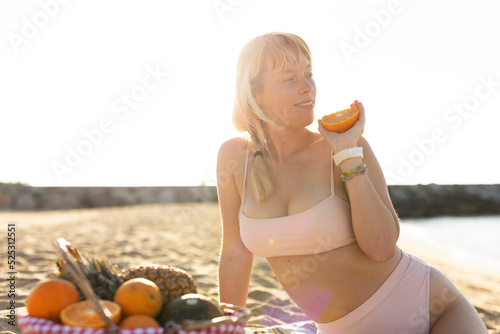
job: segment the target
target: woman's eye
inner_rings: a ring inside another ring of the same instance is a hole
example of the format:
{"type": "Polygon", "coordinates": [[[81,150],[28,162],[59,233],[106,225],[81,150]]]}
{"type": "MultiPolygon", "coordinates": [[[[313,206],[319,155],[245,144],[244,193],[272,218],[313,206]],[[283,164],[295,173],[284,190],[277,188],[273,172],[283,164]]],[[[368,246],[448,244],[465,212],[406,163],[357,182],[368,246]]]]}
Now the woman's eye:
{"type": "Polygon", "coordinates": [[[292,78],[287,78],[282,81],[286,82],[290,82],[294,80],[293,76],[292,78]]]}
{"type": "Polygon", "coordinates": [[[309,73],[307,76],[311,78],[314,76],[313,73],[309,73]]]}

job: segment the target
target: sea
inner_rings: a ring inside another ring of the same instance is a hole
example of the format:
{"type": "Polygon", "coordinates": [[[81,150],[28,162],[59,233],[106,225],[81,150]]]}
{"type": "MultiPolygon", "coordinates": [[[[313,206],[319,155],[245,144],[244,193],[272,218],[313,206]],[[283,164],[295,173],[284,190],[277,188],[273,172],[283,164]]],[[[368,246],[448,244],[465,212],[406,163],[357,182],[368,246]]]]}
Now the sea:
{"type": "Polygon", "coordinates": [[[401,218],[401,228],[400,237],[409,240],[424,244],[430,248],[447,256],[452,260],[468,263],[495,270],[500,272],[500,216],[474,216],[470,217],[443,217],[411,219],[405,218],[401,218]]]}

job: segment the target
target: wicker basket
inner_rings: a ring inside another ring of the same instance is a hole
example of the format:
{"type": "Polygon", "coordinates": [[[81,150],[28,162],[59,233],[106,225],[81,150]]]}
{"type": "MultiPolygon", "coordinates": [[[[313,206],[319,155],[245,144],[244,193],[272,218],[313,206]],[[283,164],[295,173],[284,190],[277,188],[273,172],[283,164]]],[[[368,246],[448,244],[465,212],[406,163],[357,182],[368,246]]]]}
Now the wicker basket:
{"type": "Polygon", "coordinates": [[[56,245],[59,249],[62,258],[69,266],[69,268],[86,298],[92,302],[96,311],[106,324],[106,328],[88,328],[63,325],[49,320],[23,315],[19,315],[19,326],[23,334],[103,334],[107,333],[112,334],[187,334],[239,334],[244,333],[244,329],[247,322],[251,316],[251,311],[246,308],[237,306],[230,304],[220,303],[226,315],[209,320],[198,321],[192,320],[186,320],[182,324],[170,323],[164,328],[149,328],[121,329],[111,320],[110,313],[103,304],[99,302],[88,281],[75,263],[72,255],[68,250],[70,243],[62,238],[58,238],[56,245]]]}
{"type": "MultiPolygon", "coordinates": [[[[222,334],[242,334],[248,320],[251,316],[251,312],[246,308],[239,307],[229,304],[221,303],[225,311],[225,315],[211,320],[201,321],[186,320],[183,324],[172,324],[164,328],[153,328],[119,329],[120,334],[222,334]]],[[[20,315],[18,321],[22,334],[104,334],[110,331],[104,328],[87,328],[64,325],[48,320],[24,315],[20,315]]]]}
{"type": "Polygon", "coordinates": [[[237,306],[231,304],[221,303],[221,305],[225,312],[225,316],[218,317],[210,320],[186,320],[181,324],[174,324],[176,323],[167,324],[165,328],[165,334],[207,334],[244,333],[244,329],[248,320],[249,320],[252,314],[250,310],[246,308],[237,306]]]}

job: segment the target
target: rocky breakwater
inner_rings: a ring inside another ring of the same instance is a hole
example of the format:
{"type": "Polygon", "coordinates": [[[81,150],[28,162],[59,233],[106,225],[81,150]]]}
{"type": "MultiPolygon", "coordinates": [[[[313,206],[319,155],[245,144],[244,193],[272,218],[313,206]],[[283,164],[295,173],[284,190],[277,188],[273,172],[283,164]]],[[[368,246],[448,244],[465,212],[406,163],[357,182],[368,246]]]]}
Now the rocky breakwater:
{"type": "MultiPolygon", "coordinates": [[[[217,192],[214,186],[158,187],[33,187],[20,184],[0,184],[0,210],[30,211],[35,210],[57,210],[132,205],[150,203],[194,202],[217,202],[217,192]]],[[[438,216],[485,215],[500,214],[500,185],[444,185],[431,184],[427,185],[395,185],[389,186],[389,192],[394,205],[400,217],[429,217],[438,216]]]]}
{"type": "Polygon", "coordinates": [[[59,210],[117,206],[124,206],[151,203],[196,202],[211,202],[217,200],[216,188],[191,186],[179,187],[34,187],[17,184],[0,184],[0,210],[30,211],[35,210],[59,210]]]}
{"type": "Polygon", "coordinates": [[[444,185],[431,184],[427,185],[399,185],[389,186],[389,192],[394,206],[401,217],[420,217],[453,216],[490,215],[495,215],[500,214],[500,184],[482,185],[444,185]]]}

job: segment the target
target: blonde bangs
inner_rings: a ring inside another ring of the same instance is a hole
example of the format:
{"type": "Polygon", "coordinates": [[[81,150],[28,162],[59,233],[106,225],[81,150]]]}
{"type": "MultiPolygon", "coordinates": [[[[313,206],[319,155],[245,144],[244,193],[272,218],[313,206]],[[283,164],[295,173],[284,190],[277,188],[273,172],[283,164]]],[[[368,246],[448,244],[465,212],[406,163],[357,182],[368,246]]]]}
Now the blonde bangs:
{"type": "Polygon", "coordinates": [[[308,47],[300,37],[292,35],[290,35],[296,38],[285,38],[285,36],[277,35],[278,36],[273,36],[267,44],[265,50],[265,55],[270,57],[274,64],[273,69],[280,71],[286,68],[300,63],[302,57],[305,56],[311,63],[311,55],[308,47]]]}

